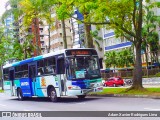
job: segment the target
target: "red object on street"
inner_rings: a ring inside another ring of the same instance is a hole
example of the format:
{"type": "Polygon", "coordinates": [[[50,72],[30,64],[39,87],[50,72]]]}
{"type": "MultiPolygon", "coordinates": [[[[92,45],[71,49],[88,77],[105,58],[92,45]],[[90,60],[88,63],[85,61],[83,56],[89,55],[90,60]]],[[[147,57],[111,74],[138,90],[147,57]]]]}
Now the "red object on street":
{"type": "Polygon", "coordinates": [[[104,82],[104,86],[112,86],[116,87],[117,86],[123,86],[124,84],[124,80],[120,77],[112,77],[110,78],[106,81],[104,82]]]}

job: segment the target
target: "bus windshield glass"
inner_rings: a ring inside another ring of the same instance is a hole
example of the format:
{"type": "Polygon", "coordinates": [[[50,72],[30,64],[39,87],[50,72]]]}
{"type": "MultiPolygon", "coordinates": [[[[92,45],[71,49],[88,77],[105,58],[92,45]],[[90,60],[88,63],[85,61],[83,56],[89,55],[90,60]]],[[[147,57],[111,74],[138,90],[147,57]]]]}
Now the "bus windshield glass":
{"type": "Polygon", "coordinates": [[[75,56],[77,57],[72,58],[74,57],[68,57],[68,59],[69,65],[67,74],[68,74],[69,79],[73,79],[71,80],[78,79],[90,79],[97,78],[101,76],[100,74],[98,61],[98,57],[96,55],[95,57],[91,56],[75,56]]]}

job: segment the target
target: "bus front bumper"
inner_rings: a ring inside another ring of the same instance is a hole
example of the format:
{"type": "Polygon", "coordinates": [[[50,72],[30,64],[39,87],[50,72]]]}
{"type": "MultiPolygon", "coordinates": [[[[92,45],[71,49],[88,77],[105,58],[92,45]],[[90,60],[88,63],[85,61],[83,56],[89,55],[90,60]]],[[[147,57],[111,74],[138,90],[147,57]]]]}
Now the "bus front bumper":
{"type": "Polygon", "coordinates": [[[74,96],[81,95],[85,95],[92,92],[102,92],[103,91],[103,87],[96,87],[98,88],[84,89],[80,89],[72,90],[68,90],[68,96],[74,96]]]}

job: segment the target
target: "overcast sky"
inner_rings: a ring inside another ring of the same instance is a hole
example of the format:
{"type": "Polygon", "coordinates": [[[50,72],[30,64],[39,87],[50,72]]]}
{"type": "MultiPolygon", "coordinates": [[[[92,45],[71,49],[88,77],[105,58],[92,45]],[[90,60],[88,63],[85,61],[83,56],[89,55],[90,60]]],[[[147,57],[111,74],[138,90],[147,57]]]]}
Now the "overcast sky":
{"type": "Polygon", "coordinates": [[[4,13],[5,9],[5,3],[9,0],[0,0],[0,16],[4,13]]]}

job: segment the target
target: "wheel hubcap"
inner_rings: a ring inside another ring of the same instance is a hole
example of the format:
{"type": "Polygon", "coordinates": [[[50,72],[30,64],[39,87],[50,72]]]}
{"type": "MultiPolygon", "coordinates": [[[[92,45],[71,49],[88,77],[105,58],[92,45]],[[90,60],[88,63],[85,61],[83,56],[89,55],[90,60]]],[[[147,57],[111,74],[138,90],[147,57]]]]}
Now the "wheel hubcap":
{"type": "Polygon", "coordinates": [[[53,90],[51,93],[51,98],[54,99],[56,95],[56,94],[53,90]]]}
{"type": "Polygon", "coordinates": [[[19,91],[18,98],[21,99],[21,96],[19,91]]]}

